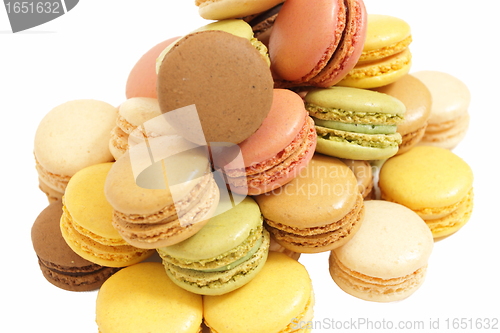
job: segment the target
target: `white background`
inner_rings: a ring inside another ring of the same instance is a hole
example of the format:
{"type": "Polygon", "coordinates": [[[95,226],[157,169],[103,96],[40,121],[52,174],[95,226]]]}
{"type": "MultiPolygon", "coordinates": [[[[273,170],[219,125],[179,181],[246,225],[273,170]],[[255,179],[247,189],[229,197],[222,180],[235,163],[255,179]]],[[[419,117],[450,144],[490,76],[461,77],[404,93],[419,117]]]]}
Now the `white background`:
{"type": "MultiPolygon", "coordinates": [[[[171,37],[182,35],[208,22],[199,17],[194,1],[152,0],[136,1],[84,0],[67,14],[51,22],[17,34],[11,34],[5,10],[0,6],[0,111],[3,118],[1,170],[2,180],[2,231],[0,244],[2,256],[1,280],[3,312],[0,330],[9,332],[96,333],[95,314],[96,292],[76,293],[57,289],[42,277],[30,239],[30,229],[37,216],[47,205],[46,197],[39,189],[32,150],[35,131],[42,117],[54,107],[69,100],[88,98],[101,100],[117,106],[125,100],[125,84],[129,72],[141,55],[154,45],[171,37]]],[[[465,139],[454,151],[472,167],[474,174],[474,209],[470,222],[454,235],[436,244],[429,263],[426,281],[416,293],[404,301],[386,304],[366,302],[345,294],[330,278],[328,270],[328,253],[304,255],[300,260],[309,271],[316,294],[315,320],[349,321],[364,318],[377,326],[391,320],[395,328],[399,321],[422,322],[429,328],[429,321],[440,319],[440,329],[446,329],[446,319],[471,318],[474,326],[476,319],[499,317],[499,243],[498,190],[500,186],[498,174],[498,129],[500,124],[498,46],[498,1],[408,0],[365,0],[368,13],[392,15],[406,20],[412,28],[413,42],[410,47],[413,55],[412,73],[419,70],[437,70],[450,73],[467,84],[472,94],[470,129],[465,139]]],[[[331,332],[335,330],[325,326],[312,332],[331,332]]],[[[351,326],[352,331],[362,331],[367,326],[355,329],[351,326]]]]}

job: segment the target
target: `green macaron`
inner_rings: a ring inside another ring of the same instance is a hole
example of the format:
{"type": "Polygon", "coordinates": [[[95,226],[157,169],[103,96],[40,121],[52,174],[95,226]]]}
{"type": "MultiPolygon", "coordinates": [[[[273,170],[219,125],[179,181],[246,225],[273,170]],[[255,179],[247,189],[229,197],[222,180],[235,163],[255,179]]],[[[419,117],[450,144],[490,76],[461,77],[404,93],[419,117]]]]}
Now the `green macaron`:
{"type": "Polygon", "coordinates": [[[402,102],[389,95],[369,90],[346,87],[333,87],[325,89],[317,89],[309,91],[305,97],[305,106],[314,120],[317,133],[317,141],[316,152],[336,157],[357,160],[375,160],[386,159],[396,154],[402,139],[400,134],[396,132],[397,125],[403,122],[406,109],[402,102]]]}
{"type": "Polygon", "coordinates": [[[263,219],[258,204],[251,198],[246,196],[240,203],[232,208],[230,199],[220,201],[216,215],[195,235],[181,242],[174,245],[157,249],[163,261],[167,274],[175,284],[193,293],[205,295],[220,295],[234,290],[244,285],[254,278],[262,268],[267,258],[270,240],[268,232],[263,228],[263,219]],[[217,215],[218,211],[223,213],[217,215]]]}

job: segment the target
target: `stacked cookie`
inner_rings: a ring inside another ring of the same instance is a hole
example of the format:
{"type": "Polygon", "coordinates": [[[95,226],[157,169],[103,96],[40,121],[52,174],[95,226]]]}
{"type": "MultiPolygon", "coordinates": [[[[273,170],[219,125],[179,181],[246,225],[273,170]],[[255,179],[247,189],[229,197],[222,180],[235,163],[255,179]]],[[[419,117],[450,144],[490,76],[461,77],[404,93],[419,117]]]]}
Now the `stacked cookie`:
{"type": "Polygon", "coordinates": [[[456,89],[464,101],[451,112],[446,104],[453,92],[440,93],[435,78],[457,80],[432,71],[411,76],[410,27],[403,19],[367,13],[362,0],[321,0],[253,1],[243,5],[237,1],[223,0],[215,2],[199,2],[201,16],[217,20],[184,36],[171,38],[153,47],[134,66],[127,81],[126,100],[117,108],[95,101],[73,101],[54,108],[40,124],[35,141],[35,155],[41,188],[54,203],[41,214],[32,230],[33,243],[44,276],[56,286],[70,290],[100,290],[97,296],[96,321],[101,333],[152,331],[200,332],[205,324],[211,332],[243,332],[249,322],[255,322],[254,332],[309,332],[313,317],[314,293],[308,272],[297,260],[302,253],[330,252],[329,271],[336,284],[348,294],[367,301],[388,302],[408,298],[423,284],[434,241],[457,232],[471,218],[473,174],[468,165],[449,150],[465,136],[468,104],[463,85],[456,89]],[[71,133],[58,129],[55,119],[64,119],[89,139],[60,145],[71,133]],[[48,251],[48,238],[57,236],[71,263],[48,251]],[[163,264],[141,262],[156,253],[163,264]],[[437,148],[424,145],[442,139],[451,141],[437,148]]]}

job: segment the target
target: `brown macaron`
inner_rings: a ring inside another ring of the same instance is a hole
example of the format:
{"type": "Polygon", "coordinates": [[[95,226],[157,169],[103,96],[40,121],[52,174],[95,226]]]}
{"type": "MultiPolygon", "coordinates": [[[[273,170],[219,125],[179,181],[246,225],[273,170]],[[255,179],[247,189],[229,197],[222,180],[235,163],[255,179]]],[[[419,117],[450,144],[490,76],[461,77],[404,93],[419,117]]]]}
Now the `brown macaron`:
{"type": "Polygon", "coordinates": [[[168,122],[185,138],[195,143],[204,145],[208,142],[240,143],[253,134],[260,126],[268,114],[271,107],[273,96],[273,81],[269,67],[265,59],[248,40],[222,31],[203,31],[190,34],[179,40],[165,56],[158,71],[157,86],[158,100],[162,113],[168,113],[168,122]],[[193,105],[198,113],[193,115],[178,109],[193,105]],[[198,121],[201,123],[202,133],[195,128],[198,121]]]}
{"type": "Polygon", "coordinates": [[[373,89],[376,91],[387,94],[398,99],[405,105],[406,109],[403,122],[397,126],[397,132],[401,134],[402,138],[402,142],[396,155],[399,155],[409,150],[422,140],[427,126],[427,122],[430,116],[431,111],[432,99],[431,94],[427,87],[418,79],[414,76],[407,74],[395,82],[385,86],[373,89]]]}
{"type": "Polygon", "coordinates": [[[67,244],[62,236],[60,226],[60,221],[63,210],[61,199],[51,204],[41,212],[35,221],[31,230],[31,235],[33,247],[38,257],[40,268],[45,278],[55,286],[68,291],[89,291],[97,289],[113,274],[119,269],[117,268],[105,267],[93,263],[84,259],[75,253],[67,244]]]}

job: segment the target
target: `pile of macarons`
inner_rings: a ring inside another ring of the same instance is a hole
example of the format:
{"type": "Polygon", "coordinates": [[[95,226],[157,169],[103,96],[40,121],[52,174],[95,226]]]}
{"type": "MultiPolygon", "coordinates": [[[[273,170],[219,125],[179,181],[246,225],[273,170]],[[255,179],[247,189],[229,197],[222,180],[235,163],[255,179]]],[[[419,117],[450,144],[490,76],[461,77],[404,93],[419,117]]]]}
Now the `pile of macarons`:
{"type": "Polygon", "coordinates": [[[146,52],[129,72],[124,100],[118,107],[98,100],[72,100],[55,107],[42,119],[35,134],[34,155],[39,187],[50,203],[37,217],[30,234],[43,276],[56,287],[70,291],[99,290],[96,302],[96,322],[100,332],[248,332],[248,322],[253,322],[252,332],[311,332],[310,328],[298,328],[294,323],[312,321],[315,298],[309,273],[299,261],[301,253],[331,252],[327,268],[333,280],[345,293],[366,301],[389,302],[406,299],[423,284],[434,242],[454,234],[469,221],[473,206],[473,172],[466,162],[451,151],[463,140],[468,130],[470,94],[465,84],[451,75],[433,70],[411,73],[411,28],[402,18],[368,14],[362,0],[224,0],[212,1],[196,0],[201,17],[214,21],[184,36],[170,36],[146,52]]]}

